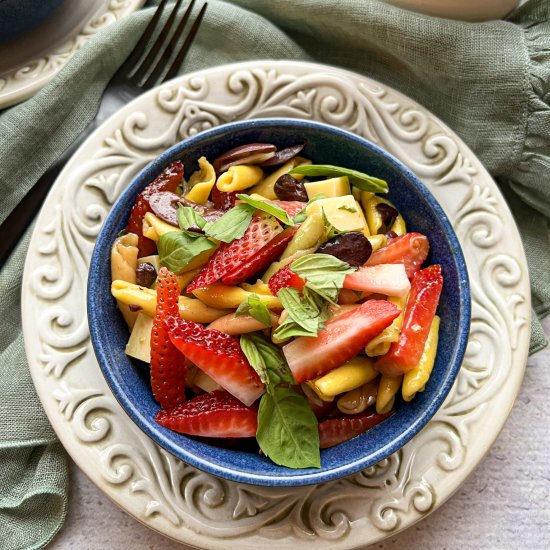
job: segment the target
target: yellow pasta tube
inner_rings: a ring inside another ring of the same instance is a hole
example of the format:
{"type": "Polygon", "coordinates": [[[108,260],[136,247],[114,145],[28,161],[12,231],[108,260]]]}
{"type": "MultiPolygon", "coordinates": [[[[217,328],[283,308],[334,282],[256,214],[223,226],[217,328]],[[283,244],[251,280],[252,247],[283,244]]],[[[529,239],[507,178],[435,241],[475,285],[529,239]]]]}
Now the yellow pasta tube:
{"type": "MultiPolygon", "coordinates": [[[[265,329],[266,325],[249,315],[236,315],[234,312],[219,318],[209,325],[208,327],[230,335],[240,335],[265,329]]],[[[278,322],[279,316],[271,312],[270,313],[271,324],[268,326],[276,326],[278,322]]]]}
{"type": "Polygon", "coordinates": [[[367,235],[367,237],[372,247],[372,253],[380,248],[381,248],[387,244],[387,238],[385,235],[381,234],[377,234],[375,235],[367,235]]]}
{"type": "Polygon", "coordinates": [[[187,271],[176,275],[177,281],[178,279],[178,284],[180,289],[185,289],[185,288],[195,277],[199,272],[201,268],[197,268],[197,269],[191,271],[187,271]]]}
{"type": "Polygon", "coordinates": [[[151,212],[147,212],[144,217],[143,222],[143,235],[148,238],[155,241],[159,240],[160,236],[168,232],[175,231],[180,231],[179,227],[174,226],[157,217],[156,215],[151,212]]]}
{"type": "Polygon", "coordinates": [[[378,373],[374,367],[372,359],[362,356],[358,356],[343,365],[333,370],[308,384],[323,401],[332,401],[335,396],[352,390],[363,385],[377,377],[378,373]]]}
{"type": "MultiPolygon", "coordinates": [[[[144,313],[150,316],[154,316],[156,308],[157,295],[155,290],[142,287],[122,281],[116,279],[111,286],[111,294],[118,300],[125,304],[137,307],[144,313]]],[[[178,300],[179,310],[180,315],[183,319],[203,323],[210,323],[220,317],[230,312],[226,310],[213,308],[196,299],[180,296],[178,300]]]]}
{"type": "MultiPolygon", "coordinates": [[[[274,185],[278,178],[283,175],[288,173],[293,168],[299,165],[307,164],[311,164],[311,161],[300,157],[295,157],[265,178],[251,189],[251,193],[257,193],[265,197],[269,200],[275,200],[278,198],[274,191],[274,185]]],[[[300,180],[304,177],[301,175],[294,175],[295,180],[300,180]]]]}
{"type": "MultiPolygon", "coordinates": [[[[119,279],[131,283],[135,284],[136,280],[136,270],[138,263],[138,250],[137,246],[138,242],[138,236],[132,233],[128,233],[115,240],[111,249],[111,281],[119,279]]],[[[133,330],[137,317],[137,312],[131,311],[128,305],[121,302],[117,302],[119,308],[129,328],[133,330]]]]}
{"type": "Polygon", "coordinates": [[[257,280],[255,284],[243,283],[240,285],[243,289],[247,291],[247,292],[272,296],[273,295],[268,285],[261,280],[257,280]]]}
{"type": "Polygon", "coordinates": [[[231,192],[244,190],[254,186],[263,178],[263,172],[260,167],[252,165],[239,165],[229,167],[228,170],[220,175],[217,180],[216,185],[219,190],[225,192],[231,192]]]}
{"type": "Polygon", "coordinates": [[[380,380],[377,394],[376,405],[376,412],[379,414],[383,414],[392,410],[395,400],[395,396],[401,385],[403,376],[402,375],[395,377],[390,377],[383,375],[380,380]]]}
{"type": "Polygon", "coordinates": [[[383,355],[389,351],[391,344],[398,341],[403,319],[403,312],[407,299],[408,295],[401,297],[389,297],[388,300],[396,305],[401,311],[400,315],[393,321],[391,325],[384,330],[370,341],[365,348],[365,352],[367,356],[372,357],[383,355]]]}
{"type": "Polygon", "coordinates": [[[405,401],[411,401],[417,392],[423,391],[432,371],[435,360],[437,350],[440,320],[439,316],[434,316],[430,329],[423,353],[419,362],[416,366],[405,374],[403,379],[402,396],[405,401]]]}
{"type": "MultiPolygon", "coordinates": [[[[252,294],[240,287],[236,286],[227,286],[220,283],[215,283],[203,288],[194,290],[193,293],[199,300],[212,307],[219,308],[226,308],[235,309],[252,294]]],[[[273,295],[258,294],[261,301],[270,309],[282,309],[282,305],[279,299],[273,295]]]]}
{"type": "MultiPolygon", "coordinates": [[[[382,229],[383,223],[382,216],[376,207],[377,205],[382,203],[387,204],[395,208],[395,206],[388,200],[378,196],[374,195],[368,199],[362,196],[362,204],[365,214],[369,230],[371,235],[376,235],[382,229]]],[[[395,232],[398,236],[406,233],[406,223],[401,215],[399,213],[390,230],[395,232]]]]}
{"type": "Polygon", "coordinates": [[[188,182],[192,187],[190,191],[186,194],[185,198],[198,204],[205,204],[209,197],[211,191],[216,182],[216,177],[214,168],[206,158],[203,156],[198,159],[199,169],[192,174],[188,182]]]}

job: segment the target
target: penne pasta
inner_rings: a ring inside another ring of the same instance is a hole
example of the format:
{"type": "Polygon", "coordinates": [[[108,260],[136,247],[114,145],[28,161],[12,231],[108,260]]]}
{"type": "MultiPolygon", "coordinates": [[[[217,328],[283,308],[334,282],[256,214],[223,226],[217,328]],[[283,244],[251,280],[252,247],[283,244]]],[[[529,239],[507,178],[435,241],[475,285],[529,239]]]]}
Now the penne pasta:
{"type": "Polygon", "coordinates": [[[147,212],[144,217],[143,222],[143,235],[148,238],[154,241],[158,241],[161,235],[173,231],[180,231],[179,227],[174,226],[168,223],[161,219],[151,212],[147,212]]]}
{"type": "Polygon", "coordinates": [[[390,297],[387,299],[401,309],[401,314],[394,320],[390,326],[385,329],[378,335],[369,342],[365,348],[366,355],[370,357],[374,357],[386,354],[389,350],[392,343],[398,341],[403,319],[403,313],[408,296],[404,296],[402,297],[390,297]]]}
{"type": "MultiPolygon", "coordinates": [[[[203,288],[194,290],[193,293],[199,300],[209,306],[228,309],[235,309],[252,294],[240,287],[236,286],[227,286],[220,283],[215,283],[203,288]]],[[[258,294],[259,298],[269,309],[282,309],[282,305],[278,297],[270,295],[258,294]]]]}
{"type": "MultiPolygon", "coordinates": [[[[116,299],[125,304],[130,305],[134,308],[152,317],[155,316],[157,295],[155,290],[146,288],[119,280],[115,280],[111,286],[111,293],[116,299]]],[[[210,323],[228,313],[227,310],[210,307],[197,299],[180,296],[178,300],[179,304],[179,312],[181,317],[186,320],[202,323],[210,323]]]]}
{"type": "MultiPolygon", "coordinates": [[[[266,325],[249,315],[237,315],[234,313],[230,313],[213,321],[208,327],[230,335],[240,335],[265,329],[266,325]]],[[[269,326],[275,326],[278,324],[279,316],[270,311],[271,325],[269,326]]]]}
{"type": "Polygon", "coordinates": [[[368,235],[367,237],[372,247],[372,252],[374,252],[380,248],[386,246],[387,242],[387,238],[385,235],[381,234],[376,234],[378,235],[368,235]]]}
{"type": "MultiPolygon", "coordinates": [[[[383,221],[382,216],[376,207],[377,205],[382,203],[387,204],[395,208],[391,202],[379,196],[373,195],[372,197],[368,198],[362,196],[362,204],[365,214],[369,230],[371,235],[377,235],[383,228],[383,221]]],[[[399,236],[406,233],[406,224],[401,214],[399,214],[389,230],[394,232],[399,236]]]]}
{"type": "Polygon", "coordinates": [[[434,365],[437,349],[440,322],[440,318],[436,315],[433,320],[430,329],[425,345],[424,350],[418,365],[404,375],[402,390],[402,396],[405,401],[411,401],[417,393],[423,391],[432,371],[434,365]]]}
{"type": "Polygon", "coordinates": [[[240,285],[243,289],[247,291],[247,292],[272,296],[273,295],[268,285],[261,280],[257,280],[255,284],[243,283],[240,285]]]}
{"type": "Polygon", "coordinates": [[[262,180],[263,176],[263,172],[260,167],[252,165],[238,165],[229,167],[227,171],[221,174],[217,179],[216,186],[220,191],[227,192],[241,191],[254,186],[262,180]]]}
{"type": "Polygon", "coordinates": [[[376,413],[381,414],[386,413],[392,410],[395,401],[395,397],[401,385],[403,376],[394,377],[390,377],[383,375],[380,380],[378,388],[376,403],[376,413]]]}
{"type": "MultiPolygon", "coordinates": [[[[118,279],[135,284],[136,280],[136,270],[138,263],[138,236],[133,233],[128,233],[116,239],[111,249],[111,280],[113,281],[118,279]]],[[[133,330],[137,317],[137,312],[131,311],[128,305],[121,302],[117,302],[119,308],[129,328],[133,330]]]]}
{"type": "Polygon", "coordinates": [[[319,378],[307,383],[323,401],[332,401],[336,395],[348,392],[365,384],[377,377],[378,373],[374,367],[372,359],[362,356],[357,356],[343,365],[332,370],[327,374],[319,378]]]}
{"type": "Polygon", "coordinates": [[[343,414],[359,414],[365,411],[369,407],[375,404],[378,390],[379,382],[376,378],[360,387],[346,393],[339,398],[337,402],[337,407],[343,414]]]}
{"type": "Polygon", "coordinates": [[[195,203],[203,205],[207,202],[210,195],[210,193],[216,182],[216,176],[214,168],[206,158],[203,156],[198,159],[199,169],[193,173],[189,179],[188,183],[192,186],[190,191],[186,194],[185,198],[195,203]]]}

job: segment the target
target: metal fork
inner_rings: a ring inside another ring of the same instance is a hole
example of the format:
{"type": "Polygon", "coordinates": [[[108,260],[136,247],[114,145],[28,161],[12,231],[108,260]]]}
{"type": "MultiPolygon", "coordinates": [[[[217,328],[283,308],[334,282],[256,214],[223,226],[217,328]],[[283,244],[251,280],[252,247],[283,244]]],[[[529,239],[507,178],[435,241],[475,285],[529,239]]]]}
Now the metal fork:
{"type": "Polygon", "coordinates": [[[129,101],[156,84],[174,77],[188,52],[206,11],[207,3],[203,5],[181,46],[176,50],[194,6],[195,0],[191,0],[174,32],[170,32],[178,18],[182,0],[177,0],[163,27],[147,52],[147,47],[153,36],[168,0],[162,0],[135,47],[111,79],[105,89],[96,117],[76,139],[61,156],[42,176],[2,224],[0,228],[0,269],[5,262],[42,205],[46,195],[64,166],[85,139],[104,121],[129,101]]]}

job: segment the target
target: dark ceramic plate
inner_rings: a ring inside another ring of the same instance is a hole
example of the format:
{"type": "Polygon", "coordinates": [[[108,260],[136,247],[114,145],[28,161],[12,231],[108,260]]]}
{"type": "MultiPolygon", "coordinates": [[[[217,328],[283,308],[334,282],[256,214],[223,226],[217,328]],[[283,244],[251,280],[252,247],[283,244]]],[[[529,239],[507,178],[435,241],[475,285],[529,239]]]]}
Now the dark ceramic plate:
{"type": "Polygon", "coordinates": [[[88,285],[88,317],[92,342],[101,369],[114,394],[128,415],[153,440],[175,456],[200,469],[227,479],[256,485],[295,486],[325,482],[349,475],[373,465],[398,450],[426,424],[442,404],[458,373],[466,347],[470,323],[470,291],[464,259],[458,240],[444,212],[428,189],[402,164],[392,156],[367,140],[328,125],[300,120],[278,119],[265,119],[231,123],[203,132],[172,147],[142,170],[117,201],[107,217],[96,242],[90,266],[88,285]],[[152,395],[147,369],[125,356],[124,349],[130,334],[110,292],[110,249],[119,231],[125,227],[136,196],[166,165],[177,159],[183,160],[188,176],[197,168],[197,159],[204,154],[209,160],[238,145],[255,142],[270,142],[282,147],[305,141],[307,145],[302,155],[318,163],[339,165],[359,170],[388,181],[390,190],[388,197],[404,216],[409,231],[418,231],[429,236],[431,250],[426,264],[441,263],[445,281],[438,311],[441,324],[437,357],[432,374],[424,392],[420,393],[409,404],[396,399],[395,414],[365,434],[332,448],[321,451],[321,469],[291,469],[279,466],[251,451],[225,448],[181,435],[159,426],[153,420],[159,408],[152,395]]]}

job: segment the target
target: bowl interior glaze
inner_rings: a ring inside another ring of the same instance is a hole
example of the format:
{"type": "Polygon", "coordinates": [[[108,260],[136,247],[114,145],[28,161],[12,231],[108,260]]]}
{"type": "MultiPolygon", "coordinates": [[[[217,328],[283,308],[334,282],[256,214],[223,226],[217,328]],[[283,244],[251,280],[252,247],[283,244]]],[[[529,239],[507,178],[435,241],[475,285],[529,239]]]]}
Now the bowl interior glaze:
{"type": "Polygon", "coordinates": [[[200,469],[230,480],[259,485],[282,486],[297,486],[330,481],[359,471],[375,464],[400,448],[424,426],[442,404],[459,370],[466,346],[470,323],[470,294],[466,268],[460,245],[448,219],[431,193],[405,166],[377,146],[355,135],[324,124],[292,119],[261,119],[231,123],[203,132],[172,147],[151,163],[135,178],[115,204],[106,219],[96,242],[90,266],[88,285],[88,317],[92,341],[99,364],[110,387],[125,411],[140,428],[157,443],[175,456],[200,469]],[[197,159],[203,155],[211,160],[235,146],[255,142],[270,142],[282,147],[305,141],[307,145],[301,154],[317,163],[338,165],[359,170],[388,181],[390,190],[388,197],[405,217],[409,231],[418,231],[429,235],[431,250],[426,264],[441,263],[445,281],[438,312],[441,318],[440,337],[436,362],[426,389],[408,404],[397,398],[394,415],[365,434],[332,448],[321,451],[321,469],[291,469],[278,466],[257,454],[243,450],[223,448],[173,432],[158,425],[153,420],[159,408],[152,395],[147,367],[126,357],[124,350],[129,333],[110,293],[110,248],[119,231],[124,228],[136,196],[166,165],[177,159],[183,160],[188,177],[197,167],[197,159]]]}

